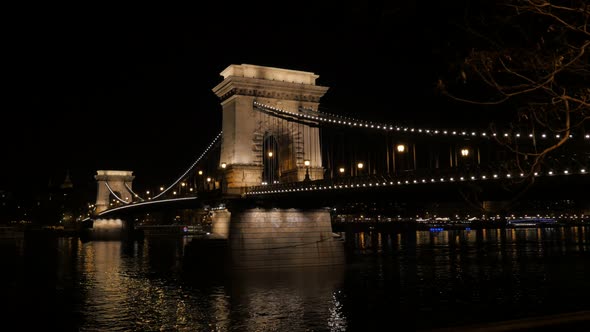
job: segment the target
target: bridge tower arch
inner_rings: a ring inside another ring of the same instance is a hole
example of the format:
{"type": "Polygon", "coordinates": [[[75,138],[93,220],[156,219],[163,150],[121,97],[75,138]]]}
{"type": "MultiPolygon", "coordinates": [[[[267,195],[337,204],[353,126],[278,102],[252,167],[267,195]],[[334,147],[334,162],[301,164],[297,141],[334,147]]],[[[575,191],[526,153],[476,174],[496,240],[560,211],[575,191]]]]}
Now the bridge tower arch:
{"type": "Polygon", "coordinates": [[[265,133],[263,140],[262,152],[263,158],[263,165],[262,182],[264,183],[273,184],[280,180],[281,170],[279,163],[282,159],[287,160],[289,156],[284,156],[280,150],[280,146],[276,137],[270,133],[265,133]]]}
{"type": "Polygon", "coordinates": [[[307,172],[312,180],[323,179],[323,170],[320,146],[319,128],[304,123],[291,121],[263,111],[255,106],[254,102],[294,113],[317,113],[320,99],[327,91],[328,87],[316,85],[316,79],[320,76],[310,72],[244,64],[239,65],[233,64],[222,71],[223,81],[213,88],[213,92],[220,98],[222,109],[222,128],[223,132],[219,164],[225,163],[224,180],[227,193],[242,193],[245,187],[260,185],[263,181],[263,175],[266,163],[265,158],[274,158],[278,169],[278,179],[281,183],[303,181],[307,172]],[[272,151],[273,155],[269,156],[265,148],[265,139],[270,136],[276,140],[278,151],[272,151]]]}
{"type": "Polygon", "coordinates": [[[132,171],[112,170],[98,170],[95,176],[97,183],[97,189],[96,208],[95,213],[99,213],[108,209],[110,201],[111,189],[118,197],[127,202],[132,202],[133,198],[132,189],[132,182],[135,177],[132,171]]]}

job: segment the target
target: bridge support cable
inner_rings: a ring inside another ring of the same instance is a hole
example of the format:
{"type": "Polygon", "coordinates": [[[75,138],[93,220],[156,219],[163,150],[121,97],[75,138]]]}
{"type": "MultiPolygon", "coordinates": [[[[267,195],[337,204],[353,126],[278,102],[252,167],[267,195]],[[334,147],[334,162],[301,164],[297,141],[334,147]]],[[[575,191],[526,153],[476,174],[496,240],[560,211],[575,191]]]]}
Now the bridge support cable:
{"type": "MultiPolygon", "coordinates": [[[[501,132],[492,131],[488,129],[460,129],[438,128],[423,128],[379,123],[365,120],[346,117],[317,111],[300,107],[298,112],[287,111],[273,106],[267,105],[254,101],[254,107],[258,109],[275,115],[291,121],[300,121],[311,126],[321,126],[330,125],[377,130],[383,132],[397,132],[401,134],[416,135],[421,135],[433,137],[449,137],[489,139],[491,138],[533,140],[537,139],[546,140],[554,139],[559,140],[562,138],[559,134],[539,133],[527,133],[512,129],[501,132]]],[[[588,134],[584,135],[575,135],[571,134],[569,138],[581,138],[586,142],[590,142],[590,137],[588,134]]]]}
{"type": "Polygon", "coordinates": [[[125,204],[127,204],[131,203],[119,197],[112,189],[108,183],[108,182],[105,181],[105,184],[107,188],[110,192],[115,198],[116,199],[121,202],[125,204]]]}
{"type": "MultiPolygon", "coordinates": [[[[347,172],[352,176],[364,174],[409,172],[421,168],[442,168],[447,165],[454,169],[478,166],[484,163],[503,161],[509,163],[514,161],[505,159],[515,151],[522,153],[533,153],[542,146],[554,144],[554,140],[561,140],[560,133],[548,134],[543,133],[527,134],[514,129],[505,132],[440,129],[413,128],[383,124],[343,117],[327,113],[318,112],[313,109],[300,107],[295,110],[287,110],[254,101],[252,106],[262,114],[282,119],[294,125],[302,125],[321,129],[322,133],[321,137],[322,143],[320,147],[327,177],[343,176],[347,172]],[[362,129],[362,135],[341,133],[343,128],[354,130],[362,129]]],[[[584,133],[580,134],[573,133],[570,137],[570,148],[582,149],[590,143],[590,136],[584,133]]]]}
{"type": "Polygon", "coordinates": [[[96,215],[101,216],[107,214],[117,211],[129,209],[134,209],[140,206],[143,206],[155,204],[162,204],[174,202],[193,200],[197,200],[200,198],[194,197],[180,197],[182,198],[163,199],[154,201],[154,200],[139,202],[134,204],[130,204],[109,209],[101,212],[96,215]]]}
{"type": "Polygon", "coordinates": [[[296,123],[313,127],[318,127],[318,122],[302,116],[300,114],[284,111],[277,111],[278,109],[273,108],[257,102],[254,102],[254,108],[259,110],[260,112],[278,119],[286,120],[288,122],[296,123]]]}
{"type": "Polygon", "coordinates": [[[123,184],[125,185],[126,189],[134,195],[134,197],[138,198],[140,201],[144,201],[146,200],[141,197],[130,188],[127,183],[123,184]]]}
{"type": "Polygon", "coordinates": [[[192,163],[190,167],[169,186],[160,192],[160,193],[153,197],[153,199],[156,199],[163,195],[178,184],[182,180],[192,171],[194,170],[197,165],[208,153],[215,145],[219,143],[223,132],[221,131],[212,141],[197,159],[192,163]]]}

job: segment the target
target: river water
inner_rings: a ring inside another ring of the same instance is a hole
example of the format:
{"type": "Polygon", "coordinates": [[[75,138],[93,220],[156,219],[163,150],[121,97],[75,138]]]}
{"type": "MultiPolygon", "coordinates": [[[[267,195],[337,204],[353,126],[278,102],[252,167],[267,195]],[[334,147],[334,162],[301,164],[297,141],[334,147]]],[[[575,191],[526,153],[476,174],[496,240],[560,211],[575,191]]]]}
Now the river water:
{"type": "Polygon", "coordinates": [[[97,241],[83,242],[75,237],[0,239],[0,289],[4,306],[0,313],[5,330],[114,331],[412,331],[498,321],[590,309],[590,226],[569,227],[428,232],[377,233],[363,232],[347,234],[347,264],[339,266],[282,270],[222,270],[183,259],[190,237],[148,237],[133,242],[97,241]]]}

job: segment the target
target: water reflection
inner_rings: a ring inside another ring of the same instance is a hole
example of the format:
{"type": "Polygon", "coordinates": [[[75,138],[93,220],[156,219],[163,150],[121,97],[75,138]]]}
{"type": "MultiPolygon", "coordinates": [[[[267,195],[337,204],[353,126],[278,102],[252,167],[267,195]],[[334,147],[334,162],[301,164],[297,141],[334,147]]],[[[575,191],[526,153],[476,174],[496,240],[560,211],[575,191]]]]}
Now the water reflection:
{"type": "Polygon", "coordinates": [[[417,247],[422,249],[429,248],[445,247],[457,249],[474,246],[499,247],[514,247],[515,251],[530,251],[543,256],[545,250],[558,250],[562,252],[583,252],[588,250],[588,241],[589,237],[587,227],[583,226],[576,227],[534,228],[524,228],[464,230],[422,231],[397,233],[389,231],[385,232],[373,231],[346,234],[347,237],[353,237],[352,241],[348,238],[347,243],[352,245],[358,253],[384,253],[401,250],[405,250],[417,247]]]}
{"type": "Polygon", "coordinates": [[[238,330],[249,331],[323,330],[342,331],[346,329],[346,321],[343,315],[337,290],[341,285],[343,274],[343,267],[308,267],[301,269],[275,270],[257,270],[241,271],[232,275],[230,296],[232,308],[240,308],[231,314],[232,326],[238,330]],[[249,314],[243,316],[244,311],[249,314]]]}
{"type": "Polygon", "coordinates": [[[93,241],[84,243],[76,238],[52,238],[0,243],[1,275],[0,291],[8,308],[1,312],[4,324],[12,324],[20,330],[99,331],[170,331],[355,331],[391,329],[414,330],[588,309],[587,299],[590,295],[587,278],[590,267],[590,232],[584,227],[541,229],[501,229],[429,232],[370,232],[346,235],[347,244],[353,244],[352,253],[346,266],[296,269],[220,270],[197,260],[189,270],[185,261],[187,238],[163,237],[147,237],[142,241],[93,241]]]}
{"type": "MultiPolygon", "coordinates": [[[[587,309],[585,297],[590,296],[590,292],[583,277],[590,267],[587,254],[590,242],[587,229],[582,226],[569,228],[534,228],[508,229],[424,231],[395,233],[391,232],[371,232],[345,234],[356,238],[349,242],[357,245],[351,260],[360,268],[347,272],[348,279],[355,281],[344,286],[356,301],[371,303],[374,310],[369,312],[355,305],[355,310],[360,311],[348,317],[387,315],[400,324],[404,323],[416,329],[466,324],[472,322],[492,321],[536,315],[587,309]],[[401,307],[393,313],[388,313],[378,305],[388,307],[392,301],[401,307]],[[369,241],[373,238],[391,238],[392,241],[369,241]],[[423,320],[417,320],[407,317],[429,317],[423,320]],[[385,289],[383,296],[376,295],[381,289],[385,289]],[[382,286],[374,286],[381,280],[385,280],[382,286]]],[[[377,329],[378,325],[358,325],[353,322],[350,326],[356,329],[377,329]]]]}
{"type": "Polygon", "coordinates": [[[163,238],[146,240],[142,243],[129,244],[113,241],[87,243],[79,250],[80,292],[85,294],[77,309],[85,316],[81,331],[120,330],[128,331],[163,330],[237,330],[241,331],[288,330],[296,327],[302,330],[324,330],[343,331],[346,326],[336,294],[343,275],[343,267],[243,271],[234,271],[223,274],[205,269],[184,274],[181,268],[183,242],[163,238]],[[207,276],[214,276],[221,279],[213,280],[207,276]]]}

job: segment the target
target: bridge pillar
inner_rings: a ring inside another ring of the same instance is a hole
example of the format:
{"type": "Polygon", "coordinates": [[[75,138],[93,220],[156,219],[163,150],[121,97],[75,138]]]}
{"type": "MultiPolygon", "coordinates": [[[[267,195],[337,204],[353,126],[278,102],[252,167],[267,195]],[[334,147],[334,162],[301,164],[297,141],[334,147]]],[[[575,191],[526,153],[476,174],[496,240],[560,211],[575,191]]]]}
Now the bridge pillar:
{"type": "MultiPolygon", "coordinates": [[[[304,181],[307,172],[312,180],[323,179],[323,171],[318,128],[261,111],[253,104],[255,102],[293,113],[301,113],[312,114],[317,111],[320,99],[329,88],[316,85],[315,81],[319,76],[314,73],[245,64],[237,65],[233,64],[220,73],[224,80],[212,89],[221,100],[222,110],[222,127],[223,133],[219,164],[225,163],[224,178],[224,191],[231,193],[242,193],[245,187],[260,185],[263,181],[263,174],[268,158],[275,158],[278,173],[276,179],[281,182],[289,182],[304,181]],[[276,150],[270,156],[263,145],[270,140],[276,150]]],[[[312,124],[312,120],[306,123],[312,124]]]]}
{"type": "Polygon", "coordinates": [[[95,178],[97,181],[97,189],[96,208],[95,213],[99,213],[108,209],[110,205],[111,190],[119,197],[126,202],[132,202],[133,198],[132,189],[132,182],[134,178],[132,171],[110,170],[98,170],[95,178]]]}
{"type": "Polygon", "coordinates": [[[229,235],[229,228],[231,217],[231,213],[226,209],[221,210],[216,210],[212,212],[212,233],[216,236],[224,239],[228,239],[229,235]]]}
{"type": "Polygon", "coordinates": [[[231,260],[231,266],[235,268],[271,268],[338,265],[345,262],[344,244],[333,237],[330,213],[328,209],[313,209],[309,210],[293,209],[268,209],[255,208],[231,211],[216,211],[212,218],[214,234],[223,237],[221,233],[215,231],[217,223],[221,232],[226,229],[229,222],[228,244],[231,260]]]}

